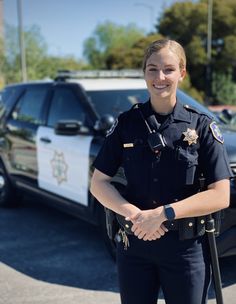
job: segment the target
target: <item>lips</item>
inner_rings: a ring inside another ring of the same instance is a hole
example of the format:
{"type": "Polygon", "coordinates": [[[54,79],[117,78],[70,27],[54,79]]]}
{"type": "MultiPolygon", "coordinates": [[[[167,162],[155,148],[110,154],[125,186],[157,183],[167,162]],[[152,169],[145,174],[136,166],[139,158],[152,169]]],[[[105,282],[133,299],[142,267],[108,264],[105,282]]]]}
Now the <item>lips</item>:
{"type": "Polygon", "coordinates": [[[153,87],[160,90],[163,89],[167,88],[169,86],[167,85],[157,85],[153,84],[153,87]]]}

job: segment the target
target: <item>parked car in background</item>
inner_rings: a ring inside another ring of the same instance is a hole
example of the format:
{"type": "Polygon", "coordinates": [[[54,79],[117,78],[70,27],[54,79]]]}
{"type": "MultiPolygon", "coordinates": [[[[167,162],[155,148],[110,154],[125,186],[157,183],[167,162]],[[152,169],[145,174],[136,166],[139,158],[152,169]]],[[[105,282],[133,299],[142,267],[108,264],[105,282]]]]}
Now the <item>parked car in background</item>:
{"type": "MultiPolygon", "coordinates": [[[[108,248],[112,250],[112,244],[107,237],[103,208],[89,192],[90,179],[93,171],[92,163],[102,145],[107,131],[120,113],[130,108],[134,103],[146,101],[149,97],[144,81],[136,71],[86,71],[82,72],[61,72],[55,81],[41,81],[9,85],[4,88],[0,102],[0,206],[12,206],[20,200],[18,195],[28,193],[32,194],[42,202],[50,204],[85,220],[101,226],[108,248]]],[[[236,254],[236,178],[231,180],[231,199],[230,206],[224,214],[220,235],[217,239],[219,255],[224,256],[236,254]]],[[[228,129],[226,125],[222,125],[217,117],[205,107],[179,89],[178,98],[183,104],[187,104],[212,116],[221,126],[224,135],[226,148],[229,156],[231,168],[236,176],[236,133],[228,129]]],[[[113,180],[114,185],[120,190],[125,185],[125,179],[121,168],[113,180]]]]}
{"type": "Polygon", "coordinates": [[[214,113],[216,117],[218,117],[220,121],[224,124],[226,124],[234,130],[236,130],[236,106],[224,105],[220,105],[222,106],[208,106],[209,110],[213,112],[214,113]]]}

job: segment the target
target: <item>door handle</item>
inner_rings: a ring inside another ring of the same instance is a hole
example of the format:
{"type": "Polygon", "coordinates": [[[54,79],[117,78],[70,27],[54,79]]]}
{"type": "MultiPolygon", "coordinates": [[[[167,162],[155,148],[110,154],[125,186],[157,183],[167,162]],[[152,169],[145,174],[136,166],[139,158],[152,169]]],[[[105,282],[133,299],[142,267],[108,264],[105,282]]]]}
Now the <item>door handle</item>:
{"type": "Polygon", "coordinates": [[[45,143],[51,143],[51,139],[45,137],[41,137],[40,140],[41,141],[45,143]]]}

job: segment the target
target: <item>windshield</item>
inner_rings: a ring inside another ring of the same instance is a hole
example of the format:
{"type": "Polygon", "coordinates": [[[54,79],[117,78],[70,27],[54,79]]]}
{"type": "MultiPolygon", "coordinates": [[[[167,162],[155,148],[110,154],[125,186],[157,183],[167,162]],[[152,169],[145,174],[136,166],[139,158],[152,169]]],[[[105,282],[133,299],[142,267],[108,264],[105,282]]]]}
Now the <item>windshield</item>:
{"type": "MultiPolygon", "coordinates": [[[[149,98],[149,94],[146,88],[140,89],[118,90],[91,91],[87,91],[87,93],[93,106],[95,110],[99,116],[103,116],[105,114],[110,114],[115,118],[121,113],[130,109],[135,103],[146,102],[149,98]]],[[[180,90],[177,90],[177,97],[179,101],[183,104],[187,104],[195,108],[199,111],[205,113],[210,116],[219,123],[220,121],[214,113],[213,113],[205,106],[201,104],[194,99],[190,96],[180,90]]]]}
{"type": "Polygon", "coordinates": [[[131,89],[127,90],[118,90],[96,91],[86,91],[94,108],[97,113],[101,116],[105,114],[110,114],[115,118],[121,113],[130,109],[135,103],[145,102],[149,99],[149,95],[147,89],[131,89]]]}

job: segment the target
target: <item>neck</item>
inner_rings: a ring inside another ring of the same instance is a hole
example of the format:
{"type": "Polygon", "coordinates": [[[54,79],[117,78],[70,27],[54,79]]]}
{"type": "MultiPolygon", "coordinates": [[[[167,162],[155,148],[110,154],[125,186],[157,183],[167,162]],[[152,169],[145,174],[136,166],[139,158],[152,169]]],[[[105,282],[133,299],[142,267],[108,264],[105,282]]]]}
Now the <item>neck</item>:
{"type": "Polygon", "coordinates": [[[176,102],[176,96],[174,99],[170,100],[171,99],[166,100],[162,100],[150,97],[152,98],[150,99],[151,105],[154,111],[157,113],[164,115],[170,114],[173,110],[175,106],[176,102]]]}

